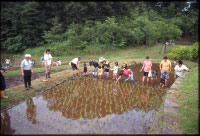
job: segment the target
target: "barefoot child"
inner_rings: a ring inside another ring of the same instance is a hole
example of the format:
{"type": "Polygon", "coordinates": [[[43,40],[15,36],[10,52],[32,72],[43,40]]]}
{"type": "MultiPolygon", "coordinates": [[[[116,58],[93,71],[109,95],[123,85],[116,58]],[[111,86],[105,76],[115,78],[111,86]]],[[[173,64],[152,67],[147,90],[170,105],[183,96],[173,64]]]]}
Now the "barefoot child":
{"type": "Polygon", "coordinates": [[[112,68],[113,74],[113,79],[117,80],[115,79],[117,79],[118,67],[118,62],[115,62],[115,65],[113,70],[112,68]]]}
{"type": "Polygon", "coordinates": [[[99,66],[98,73],[98,77],[100,77],[101,78],[103,74],[103,70],[101,66],[99,66]]]}

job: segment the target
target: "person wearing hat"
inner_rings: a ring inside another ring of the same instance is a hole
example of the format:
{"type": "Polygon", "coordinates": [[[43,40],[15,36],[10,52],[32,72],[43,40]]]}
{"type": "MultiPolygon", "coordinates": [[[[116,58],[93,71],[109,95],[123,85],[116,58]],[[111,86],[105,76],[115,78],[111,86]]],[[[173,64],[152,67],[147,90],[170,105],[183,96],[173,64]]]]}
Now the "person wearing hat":
{"type": "Polygon", "coordinates": [[[169,61],[167,56],[164,56],[163,59],[160,64],[160,68],[161,74],[165,72],[167,72],[166,78],[165,82],[166,80],[165,85],[167,85],[167,80],[169,77],[169,73],[171,70],[171,62],[169,61]]]}
{"type": "Polygon", "coordinates": [[[25,90],[29,90],[29,88],[32,88],[31,83],[31,77],[33,73],[32,66],[32,64],[30,60],[31,56],[30,54],[26,54],[25,57],[25,58],[21,63],[21,70],[23,78],[24,78],[25,90]]]}
{"type": "Polygon", "coordinates": [[[53,65],[53,59],[51,54],[50,53],[50,49],[48,49],[47,48],[46,53],[44,56],[45,65],[46,71],[45,73],[46,77],[43,81],[48,81],[48,77],[49,79],[50,77],[51,66],[53,65]]]}
{"type": "Polygon", "coordinates": [[[0,65],[0,88],[1,98],[6,98],[4,99],[8,98],[8,97],[4,95],[4,92],[6,88],[5,79],[2,73],[7,72],[7,69],[3,68],[2,67],[1,62],[0,65]]]}
{"type": "Polygon", "coordinates": [[[150,71],[152,66],[152,62],[150,61],[150,57],[148,56],[146,56],[146,61],[144,61],[143,65],[140,71],[141,73],[144,68],[144,73],[143,80],[142,80],[144,84],[145,78],[147,78],[147,84],[149,81],[149,76],[148,78],[149,71],[150,71]]]}
{"type": "Polygon", "coordinates": [[[73,72],[73,73],[78,75],[79,70],[79,66],[81,59],[79,56],[78,58],[74,58],[69,64],[71,65],[73,72]],[[76,70],[76,71],[75,72],[75,70],[76,70]]]}

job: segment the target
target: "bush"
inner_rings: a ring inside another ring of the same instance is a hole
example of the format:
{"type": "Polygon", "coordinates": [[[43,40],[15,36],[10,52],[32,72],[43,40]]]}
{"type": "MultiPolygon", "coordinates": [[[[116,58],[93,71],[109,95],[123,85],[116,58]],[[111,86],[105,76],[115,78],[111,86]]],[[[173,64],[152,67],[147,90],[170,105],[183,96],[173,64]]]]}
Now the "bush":
{"type": "Polygon", "coordinates": [[[184,46],[177,48],[171,49],[173,50],[169,53],[168,54],[168,55],[170,59],[179,60],[183,60],[196,61],[198,58],[198,49],[199,43],[197,42],[195,43],[191,46],[184,46]]]}

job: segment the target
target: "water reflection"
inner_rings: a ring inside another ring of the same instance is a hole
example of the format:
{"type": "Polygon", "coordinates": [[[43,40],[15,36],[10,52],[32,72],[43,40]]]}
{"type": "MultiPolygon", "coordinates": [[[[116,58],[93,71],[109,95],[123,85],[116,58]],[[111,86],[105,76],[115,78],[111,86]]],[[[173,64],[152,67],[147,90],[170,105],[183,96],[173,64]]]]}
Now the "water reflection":
{"type": "Polygon", "coordinates": [[[8,115],[7,111],[3,112],[1,114],[1,134],[12,134],[16,131],[15,130],[11,128],[11,122],[9,114],[8,115]]]}
{"type": "Polygon", "coordinates": [[[36,120],[36,105],[34,103],[32,98],[28,98],[30,99],[26,100],[27,109],[26,110],[27,119],[30,121],[32,121],[32,124],[36,124],[37,123],[36,120]]]}

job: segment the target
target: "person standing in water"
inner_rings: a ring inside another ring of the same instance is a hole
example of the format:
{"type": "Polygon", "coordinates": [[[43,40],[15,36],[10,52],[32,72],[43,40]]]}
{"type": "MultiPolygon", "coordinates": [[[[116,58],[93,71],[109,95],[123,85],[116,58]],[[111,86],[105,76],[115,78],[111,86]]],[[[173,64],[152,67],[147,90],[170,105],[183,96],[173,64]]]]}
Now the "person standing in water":
{"type": "Polygon", "coordinates": [[[140,71],[141,73],[144,68],[144,73],[143,80],[142,80],[144,84],[146,78],[147,78],[147,82],[148,84],[149,80],[148,74],[151,69],[152,65],[152,61],[151,63],[150,58],[149,56],[146,56],[146,61],[144,61],[143,65],[140,71]]]}
{"type": "Polygon", "coordinates": [[[21,63],[21,70],[23,78],[24,78],[25,90],[30,90],[28,89],[32,88],[31,83],[31,77],[33,73],[31,61],[30,62],[31,55],[30,54],[26,54],[25,57],[25,58],[21,63]]]}
{"type": "Polygon", "coordinates": [[[160,64],[160,68],[161,74],[162,76],[162,73],[166,72],[167,73],[165,83],[166,86],[167,84],[167,80],[169,77],[169,72],[171,72],[171,62],[169,61],[167,56],[163,57],[163,59],[160,64]]]}

